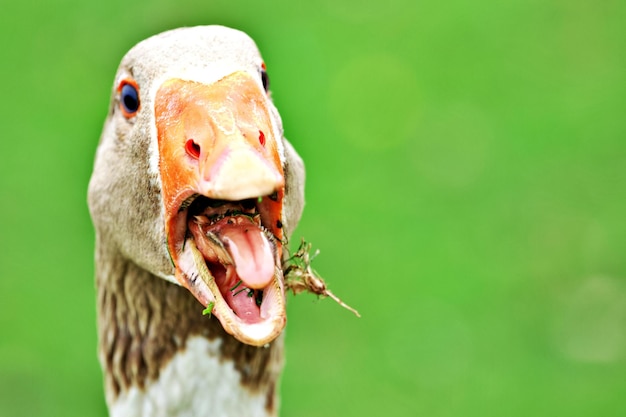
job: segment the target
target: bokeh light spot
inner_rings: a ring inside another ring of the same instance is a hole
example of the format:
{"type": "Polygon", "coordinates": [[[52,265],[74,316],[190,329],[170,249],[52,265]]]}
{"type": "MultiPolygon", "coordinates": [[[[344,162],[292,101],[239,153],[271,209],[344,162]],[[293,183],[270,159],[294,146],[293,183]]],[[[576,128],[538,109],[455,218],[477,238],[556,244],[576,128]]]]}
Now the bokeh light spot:
{"type": "Polygon", "coordinates": [[[553,320],[552,335],[557,349],[568,359],[581,362],[600,363],[614,362],[625,357],[626,349],[626,287],[621,280],[605,276],[592,276],[577,285],[565,294],[561,302],[557,304],[557,310],[553,320]]]}
{"type": "Polygon", "coordinates": [[[336,73],[332,81],[329,106],[333,122],[344,137],[358,148],[372,150],[392,148],[406,142],[415,126],[418,114],[418,87],[415,74],[410,67],[395,57],[384,55],[364,55],[348,63],[336,73]]]}

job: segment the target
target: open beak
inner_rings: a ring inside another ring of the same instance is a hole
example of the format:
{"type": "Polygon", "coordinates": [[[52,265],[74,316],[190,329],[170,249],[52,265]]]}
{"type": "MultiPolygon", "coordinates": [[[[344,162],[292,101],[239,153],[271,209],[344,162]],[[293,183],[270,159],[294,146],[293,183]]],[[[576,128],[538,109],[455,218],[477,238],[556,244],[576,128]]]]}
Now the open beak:
{"type": "Polygon", "coordinates": [[[269,99],[256,80],[244,72],[236,72],[210,85],[178,79],[168,80],[160,86],[155,99],[155,112],[168,250],[176,270],[176,278],[205,306],[212,306],[212,312],[220,321],[225,330],[243,343],[260,346],[270,342],[280,334],[286,323],[284,282],[281,269],[282,243],[282,215],[285,179],[278,149],[280,139],[274,131],[268,108],[269,99]]]}

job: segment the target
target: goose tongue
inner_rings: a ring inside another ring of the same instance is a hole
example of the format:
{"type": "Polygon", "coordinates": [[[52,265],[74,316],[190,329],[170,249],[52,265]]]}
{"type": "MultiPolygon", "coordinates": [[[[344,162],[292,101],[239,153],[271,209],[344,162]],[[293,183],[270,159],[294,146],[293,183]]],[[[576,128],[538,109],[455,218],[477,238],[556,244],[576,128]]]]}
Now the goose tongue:
{"type": "Polygon", "coordinates": [[[214,223],[210,223],[206,217],[200,216],[189,222],[189,228],[193,235],[197,246],[207,262],[222,264],[229,271],[221,282],[221,286],[235,285],[240,279],[246,287],[252,289],[263,289],[272,281],[275,271],[275,258],[272,246],[265,235],[259,223],[259,218],[246,215],[234,215],[225,217],[214,223]]]}
{"type": "Polygon", "coordinates": [[[214,233],[219,236],[234,262],[237,275],[248,289],[263,289],[268,285],[274,276],[275,266],[271,245],[260,228],[248,216],[236,216],[221,221],[216,224],[218,228],[214,233]],[[223,221],[225,224],[220,225],[223,221]]]}
{"type": "Polygon", "coordinates": [[[205,261],[210,264],[221,264],[224,268],[218,268],[211,270],[218,288],[224,299],[236,315],[246,323],[255,323],[262,319],[260,307],[262,292],[255,291],[264,289],[269,286],[275,275],[275,262],[274,247],[270,243],[260,225],[260,218],[238,214],[225,217],[211,224],[206,217],[200,215],[189,221],[189,229],[193,235],[197,247],[205,261]]]}

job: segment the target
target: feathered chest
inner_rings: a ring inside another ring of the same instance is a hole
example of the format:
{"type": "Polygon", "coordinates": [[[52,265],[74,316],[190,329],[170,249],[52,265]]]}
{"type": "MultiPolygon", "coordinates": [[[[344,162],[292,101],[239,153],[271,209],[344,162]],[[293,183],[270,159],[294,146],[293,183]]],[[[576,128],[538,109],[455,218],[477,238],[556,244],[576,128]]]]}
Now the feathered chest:
{"type": "Polygon", "coordinates": [[[196,336],[187,340],[186,348],[175,353],[171,359],[161,370],[157,380],[147,382],[143,388],[133,384],[110,403],[111,417],[144,417],[198,416],[207,415],[215,417],[246,416],[253,417],[265,417],[274,415],[272,393],[265,393],[261,390],[253,390],[242,381],[242,375],[232,359],[224,359],[221,355],[221,339],[210,341],[202,337],[196,336]]]}
{"type": "Polygon", "coordinates": [[[282,336],[266,347],[255,347],[243,344],[225,332],[216,319],[202,316],[197,301],[184,288],[157,278],[134,264],[117,257],[118,262],[107,262],[106,276],[98,276],[100,351],[100,359],[106,375],[107,401],[111,415],[116,417],[167,416],[276,416],[276,387],[282,366],[282,336]]]}

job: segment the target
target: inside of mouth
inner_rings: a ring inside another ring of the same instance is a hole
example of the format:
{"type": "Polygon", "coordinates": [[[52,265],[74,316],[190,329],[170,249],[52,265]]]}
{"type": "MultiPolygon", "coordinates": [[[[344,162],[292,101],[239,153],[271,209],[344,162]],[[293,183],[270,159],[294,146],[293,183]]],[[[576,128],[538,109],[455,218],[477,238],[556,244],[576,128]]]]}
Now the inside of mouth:
{"type": "Polygon", "coordinates": [[[188,233],[187,239],[193,239],[218,287],[222,297],[233,313],[246,323],[256,323],[263,320],[261,306],[265,300],[265,292],[274,279],[277,258],[277,250],[271,234],[262,224],[256,198],[238,201],[213,200],[202,196],[195,199],[188,209],[187,223],[188,233]]]}

